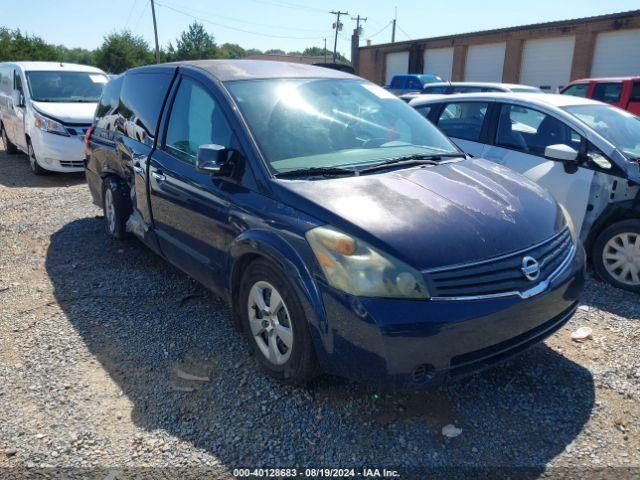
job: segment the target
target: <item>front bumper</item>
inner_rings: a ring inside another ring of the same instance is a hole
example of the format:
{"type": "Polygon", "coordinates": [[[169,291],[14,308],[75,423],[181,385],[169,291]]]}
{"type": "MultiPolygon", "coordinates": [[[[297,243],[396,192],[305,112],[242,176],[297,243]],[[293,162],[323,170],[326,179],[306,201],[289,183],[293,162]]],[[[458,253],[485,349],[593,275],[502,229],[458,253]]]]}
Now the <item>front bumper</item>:
{"type": "Polygon", "coordinates": [[[84,171],[83,135],[76,135],[64,136],[42,131],[34,128],[30,136],[36,157],[40,166],[50,171],[61,172],[80,172],[84,171]]]}
{"type": "Polygon", "coordinates": [[[327,371],[372,385],[399,388],[417,388],[478,371],[508,358],[543,340],[563,326],[575,311],[585,280],[585,250],[579,246],[571,262],[550,284],[546,290],[530,298],[510,297],[446,302],[352,297],[339,292],[325,285],[320,286],[328,320],[327,332],[323,336],[324,352],[321,356],[327,371]]]}

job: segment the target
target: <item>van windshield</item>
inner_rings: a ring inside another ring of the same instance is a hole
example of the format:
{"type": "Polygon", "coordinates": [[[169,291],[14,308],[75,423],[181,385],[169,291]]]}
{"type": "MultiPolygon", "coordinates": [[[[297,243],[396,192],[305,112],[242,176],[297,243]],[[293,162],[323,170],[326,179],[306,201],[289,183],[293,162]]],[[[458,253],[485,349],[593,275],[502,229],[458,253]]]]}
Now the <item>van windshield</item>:
{"type": "Polygon", "coordinates": [[[613,106],[594,104],[596,105],[581,105],[564,107],[564,109],[586,124],[611,143],[630,159],[636,159],[640,157],[640,118],[630,113],[613,106]]]}
{"type": "Polygon", "coordinates": [[[348,79],[323,79],[272,79],[228,82],[226,85],[234,97],[264,156],[276,173],[305,168],[350,167],[368,167],[392,158],[414,155],[461,154],[448,138],[415,110],[386,90],[368,82],[348,79]]]}
{"type": "Polygon", "coordinates": [[[56,71],[32,71],[26,73],[27,80],[31,97],[34,101],[45,102],[67,102],[94,103],[98,101],[100,97],[104,86],[108,82],[108,77],[102,73],[84,72],[56,71]]]}

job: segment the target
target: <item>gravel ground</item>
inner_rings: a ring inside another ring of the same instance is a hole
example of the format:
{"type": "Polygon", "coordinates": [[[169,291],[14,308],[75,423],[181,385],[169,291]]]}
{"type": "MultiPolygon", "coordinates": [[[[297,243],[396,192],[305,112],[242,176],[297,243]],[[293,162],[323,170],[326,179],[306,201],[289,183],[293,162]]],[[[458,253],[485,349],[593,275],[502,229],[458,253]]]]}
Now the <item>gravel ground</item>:
{"type": "Polygon", "coordinates": [[[419,468],[475,467],[525,467],[514,478],[564,474],[584,477],[602,467],[640,467],[640,304],[638,296],[589,280],[583,305],[568,325],[545,343],[496,368],[449,385],[422,392],[379,391],[325,375],[306,390],[284,387],[261,374],[239,334],[233,328],[228,307],[205,289],[135,241],[115,242],[104,235],[100,210],[93,206],[82,175],[32,176],[25,156],[0,153],[0,477],[17,476],[44,468],[87,467],[112,470],[109,478],[120,478],[117,472],[140,467],[181,467],[197,476],[208,470],[212,478],[229,478],[236,467],[394,467],[407,475],[419,468]],[[593,338],[583,343],[572,342],[570,332],[581,325],[593,328],[593,338]],[[446,439],[441,429],[450,423],[462,429],[460,436],[446,439]],[[208,381],[183,380],[182,372],[208,377],[208,381]]]}

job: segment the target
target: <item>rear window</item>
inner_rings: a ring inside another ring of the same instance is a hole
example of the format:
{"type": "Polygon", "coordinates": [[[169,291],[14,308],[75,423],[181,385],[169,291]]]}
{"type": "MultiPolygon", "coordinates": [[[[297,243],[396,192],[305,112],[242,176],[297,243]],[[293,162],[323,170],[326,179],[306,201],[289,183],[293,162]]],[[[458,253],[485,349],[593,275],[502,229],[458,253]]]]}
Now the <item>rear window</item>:
{"type": "Polygon", "coordinates": [[[406,77],[401,77],[397,76],[393,78],[390,86],[393,88],[399,89],[403,88],[405,81],[406,77]]]}
{"type": "Polygon", "coordinates": [[[619,102],[622,89],[622,82],[616,82],[614,83],[598,83],[595,85],[592,97],[593,99],[607,103],[619,102]]]}
{"type": "Polygon", "coordinates": [[[565,95],[569,95],[586,98],[589,84],[588,86],[587,82],[582,84],[578,84],[572,85],[565,89],[565,90],[561,93],[565,95]]]}
{"type": "Polygon", "coordinates": [[[164,99],[172,77],[167,73],[136,73],[125,76],[122,87],[119,109],[124,121],[124,134],[143,143],[149,142],[153,140],[164,99]]]}
{"type": "Polygon", "coordinates": [[[422,93],[427,94],[445,94],[447,90],[447,86],[434,86],[430,87],[427,87],[423,88],[422,93]]]}
{"type": "Polygon", "coordinates": [[[120,93],[124,77],[120,76],[109,81],[105,87],[96,110],[97,127],[110,129],[108,128],[113,124],[109,123],[103,125],[105,117],[108,117],[117,115],[118,107],[120,99],[120,93]]]}

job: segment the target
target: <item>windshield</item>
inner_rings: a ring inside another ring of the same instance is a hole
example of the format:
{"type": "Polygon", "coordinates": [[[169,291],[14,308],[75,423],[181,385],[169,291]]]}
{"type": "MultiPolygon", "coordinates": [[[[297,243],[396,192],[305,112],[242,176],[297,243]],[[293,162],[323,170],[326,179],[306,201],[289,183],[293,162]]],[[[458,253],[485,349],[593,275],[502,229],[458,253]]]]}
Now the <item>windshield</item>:
{"type": "Polygon", "coordinates": [[[459,150],[435,127],[407,104],[382,88],[365,81],[336,79],[270,79],[228,82],[227,87],[235,98],[264,156],[276,173],[307,168],[346,167],[364,167],[393,158],[422,154],[459,154],[459,150]]]}
{"type": "Polygon", "coordinates": [[[603,137],[609,141],[629,158],[636,158],[640,157],[640,118],[630,113],[613,106],[603,105],[581,105],[577,106],[570,106],[564,107],[564,109],[592,128],[603,137]]]}
{"type": "Polygon", "coordinates": [[[82,72],[56,71],[33,71],[26,73],[31,98],[35,101],[44,102],[81,102],[94,103],[99,101],[104,85],[108,82],[108,77],[102,73],[82,72]]]}

